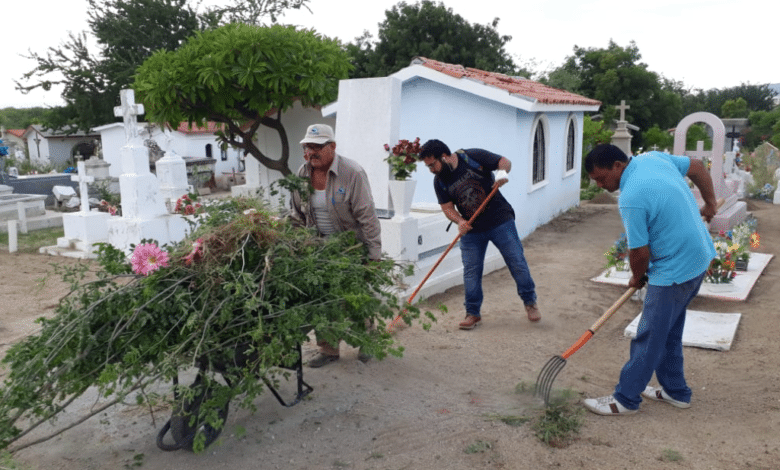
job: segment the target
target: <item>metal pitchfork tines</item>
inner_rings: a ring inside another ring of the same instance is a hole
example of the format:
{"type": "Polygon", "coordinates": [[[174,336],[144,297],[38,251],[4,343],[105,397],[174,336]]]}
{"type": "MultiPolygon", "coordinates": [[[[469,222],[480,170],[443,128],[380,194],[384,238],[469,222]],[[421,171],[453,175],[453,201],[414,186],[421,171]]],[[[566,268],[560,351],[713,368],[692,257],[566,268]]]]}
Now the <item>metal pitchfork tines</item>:
{"type": "Polygon", "coordinates": [[[637,289],[634,286],[625,292],[573,345],[560,356],[554,356],[547,362],[540,372],[534,390],[534,396],[538,396],[542,397],[546,407],[549,403],[549,396],[551,392],[553,383],[558,374],[564,367],[567,359],[583,346],[608,319],[632,296],[637,289]]]}

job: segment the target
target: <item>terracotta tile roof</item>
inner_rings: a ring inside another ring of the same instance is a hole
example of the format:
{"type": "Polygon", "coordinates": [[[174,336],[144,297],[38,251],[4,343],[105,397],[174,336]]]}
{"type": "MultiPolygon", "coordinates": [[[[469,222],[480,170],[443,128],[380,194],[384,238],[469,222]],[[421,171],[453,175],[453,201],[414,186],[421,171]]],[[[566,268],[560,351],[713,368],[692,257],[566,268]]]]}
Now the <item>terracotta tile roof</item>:
{"type": "Polygon", "coordinates": [[[6,132],[19,138],[22,139],[25,132],[25,129],[6,129],[6,132]]]}
{"type": "Polygon", "coordinates": [[[590,105],[599,106],[602,102],[573,93],[551,87],[535,81],[517,77],[511,77],[502,73],[488,72],[481,70],[433,60],[422,57],[417,57],[412,61],[412,65],[421,65],[445,74],[455,78],[472,80],[480,82],[486,85],[504,90],[510,93],[530,98],[540,103],[551,104],[590,105]]]}

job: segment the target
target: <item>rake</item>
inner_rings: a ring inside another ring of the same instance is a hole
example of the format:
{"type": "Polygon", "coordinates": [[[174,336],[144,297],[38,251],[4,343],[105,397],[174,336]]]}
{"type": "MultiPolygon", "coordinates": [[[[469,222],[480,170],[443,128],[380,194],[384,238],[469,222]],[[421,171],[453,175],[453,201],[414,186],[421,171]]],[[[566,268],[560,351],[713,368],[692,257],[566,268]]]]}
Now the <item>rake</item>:
{"type": "MultiPolygon", "coordinates": [[[[608,319],[632,296],[637,289],[633,287],[627,290],[571,347],[560,356],[555,356],[550,359],[541,370],[536,383],[534,391],[534,396],[541,396],[544,400],[545,406],[549,405],[549,396],[551,392],[553,383],[558,374],[564,367],[567,359],[583,346],[608,319]]],[[[725,199],[721,198],[716,201],[716,208],[719,209],[723,206],[725,199]]],[[[645,276],[643,281],[647,282],[647,276],[645,276]]]]}
{"type": "Polygon", "coordinates": [[[581,348],[612,315],[634,294],[637,288],[631,287],[568,349],[562,355],[552,357],[545,365],[540,372],[534,390],[534,396],[542,396],[546,407],[548,405],[553,383],[558,374],[564,367],[568,358],[581,348]]]}
{"type": "MultiPolygon", "coordinates": [[[[415,297],[432,274],[460,238],[461,236],[460,231],[458,234],[450,244],[411,295],[407,301],[407,304],[411,304],[415,297]]],[[[472,216],[468,221],[469,225],[473,224],[477,217],[482,213],[489,202],[496,193],[501,185],[495,183],[491,191],[472,216]]],[[[394,318],[388,326],[386,330],[390,331],[397,324],[406,312],[405,308],[404,311],[394,318]]]]}

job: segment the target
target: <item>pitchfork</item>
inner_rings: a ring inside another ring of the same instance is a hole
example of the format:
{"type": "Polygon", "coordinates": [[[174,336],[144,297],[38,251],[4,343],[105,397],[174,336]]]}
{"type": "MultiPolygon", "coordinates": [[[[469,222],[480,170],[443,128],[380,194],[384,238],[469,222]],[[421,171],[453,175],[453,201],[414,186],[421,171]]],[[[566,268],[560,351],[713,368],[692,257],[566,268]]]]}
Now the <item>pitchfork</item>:
{"type": "Polygon", "coordinates": [[[541,396],[544,400],[545,406],[548,404],[553,382],[566,363],[567,359],[583,346],[608,319],[632,296],[637,289],[636,287],[630,287],[576,342],[560,356],[555,356],[550,359],[541,370],[536,383],[534,394],[536,396],[541,396]]]}

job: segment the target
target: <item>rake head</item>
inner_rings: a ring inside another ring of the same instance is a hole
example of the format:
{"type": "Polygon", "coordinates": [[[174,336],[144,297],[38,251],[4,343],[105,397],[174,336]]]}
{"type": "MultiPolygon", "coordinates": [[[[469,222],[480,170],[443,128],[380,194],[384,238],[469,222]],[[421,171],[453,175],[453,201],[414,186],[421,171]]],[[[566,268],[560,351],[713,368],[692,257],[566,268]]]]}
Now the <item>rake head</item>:
{"type": "Polygon", "coordinates": [[[541,370],[537,379],[534,391],[534,396],[542,397],[546,407],[549,403],[549,397],[552,390],[552,385],[559,372],[562,370],[566,363],[566,359],[561,356],[553,356],[544,366],[541,370]]]}

